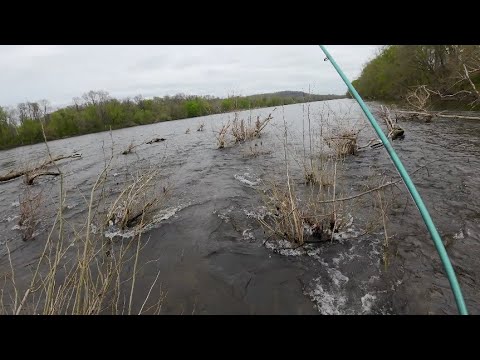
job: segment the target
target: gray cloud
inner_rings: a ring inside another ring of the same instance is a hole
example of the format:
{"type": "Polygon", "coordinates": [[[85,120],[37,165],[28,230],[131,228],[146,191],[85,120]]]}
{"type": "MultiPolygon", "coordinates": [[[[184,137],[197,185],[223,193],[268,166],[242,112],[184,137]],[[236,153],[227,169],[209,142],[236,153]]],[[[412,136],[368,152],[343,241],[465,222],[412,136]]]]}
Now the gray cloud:
{"type": "MultiPolygon", "coordinates": [[[[330,64],[323,61],[324,56],[318,46],[295,45],[291,46],[242,46],[234,45],[222,46],[216,45],[198,46],[147,46],[141,45],[103,46],[99,45],[77,46],[36,45],[32,46],[0,46],[0,105],[11,105],[27,100],[32,101],[45,98],[56,104],[69,104],[72,98],[90,90],[107,90],[112,96],[123,97],[141,94],[145,96],[161,96],[179,93],[224,96],[234,93],[245,95],[255,93],[285,90],[308,90],[309,85],[314,93],[345,93],[346,88],[330,64]]],[[[332,45],[327,48],[352,80],[359,75],[363,65],[374,55],[378,45],[332,45]]]]}

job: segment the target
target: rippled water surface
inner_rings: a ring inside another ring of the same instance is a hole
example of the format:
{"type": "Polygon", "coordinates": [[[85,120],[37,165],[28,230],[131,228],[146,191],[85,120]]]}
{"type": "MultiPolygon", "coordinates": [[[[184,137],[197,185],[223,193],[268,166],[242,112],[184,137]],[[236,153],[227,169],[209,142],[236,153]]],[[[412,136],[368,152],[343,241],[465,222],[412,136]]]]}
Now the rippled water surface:
{"type": "MultiPolygon", "coordinates": [[[[172,195],[167,204],[156,210],[155,221],[143,238],[148,241],[142,251],[142,261],[157,259],[140,271],[138,285],[139,293],[147,292],[158,271],[162,287],[168,291],[161,312],[168,314],[455,314],[455,303],[437,253],[419,214],[402,184],[386,190],[392,200],[388,215],[391,256],[387,267],[382,259],[383,228],[364,234],[367,217],[373,210],[371,202],[360,202],[351,209],[352,225],[333,241],[294,250],[277,250],[268,241],[257,219],[262,213],[261,190],[263,181],[283,175],[283,117],[288,125],[289,145],[297,155],[303,152],[303,130],[306,125],[306,105],[298,104],[275,109],[273,120],[259,140],[218,150],[214,130],[234,115],[225,114],[155,124],[53,141],[49,146],[54,155],[81,152],[83,158],[62,161],[66,191],[65,218],[70,224],[82,223],[86,215],[86,202],[93,184],[113,152],[113,159],[106,186],[113,193],[131,174],[152,167],[160,170],[161,178],[169,184],[172,195]],[[119,155],[132,141],[136,144],[161,136],[165,142],[139,146],[133,154],[119,155]],[[250,156],[250,147],[266,152],[256,157],[250,156]],[[195,131],[200,122],[205,122],[205,132],[195,131]]],[[[432,123],[409,121],[401,123],[406,135],[404,141],[394,141],[394,147],[410,173],[421,167],[413,178],[446,244],[471,313],[480,313],[480,293],[478,284],[480,271],[480,184],[480,121],[439,119],[432,123]]],[[[29,188],[43,191],[45,203],[41,215],[42,220],[35,240],[23,243],[18,228],[19,198],[27,189],[20,178],[0,185],[0,266],[3,271],[7,267],[6,243],[19,273],[34,263],[45,240],[44,232],[52,225],[58,199],[58,178],[45,178],[29,188]]],[[[342,192],[345,196],[361,193],[374,178],[398,179],[395,170],[384,150],[380,148],[362,151],[346,160],[341,172],[342,192]]],[[[311,126],[318,126],[321,121],[355,123],[365,121],[358,107],[352,100],[337,100],[310,104],[311,126]],[[322,117],[327,108],[338,117],[322,117]]],[[[40,161],[46,157],[45,144],[39,144],[0,152],[1,174],[40,161]]],[[[244,117],[265,116],[274,109],[261,109],[239,114],[244,117]]],[[[367,126],[360,134],[359,143],[364,144],[375,135],[367,126]]],[[[302,174],[292,167],[294,181],[301,182],[302,174]]]]}

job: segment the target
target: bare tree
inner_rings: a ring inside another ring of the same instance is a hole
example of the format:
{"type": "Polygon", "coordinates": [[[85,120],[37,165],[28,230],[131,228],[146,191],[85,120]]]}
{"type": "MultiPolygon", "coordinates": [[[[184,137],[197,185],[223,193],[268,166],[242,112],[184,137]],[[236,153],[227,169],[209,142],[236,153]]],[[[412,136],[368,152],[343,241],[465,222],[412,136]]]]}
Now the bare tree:
{"type": "Polygon", "coordinates": [[[17,106],[19,120],[21,125],[22,123],[23,125],[24,121],[28,118],[28,108],[26,103],[19,103],[17,106]]]}
{"type": "Polygon", "coordinates": [[[77,112],[80,111],[80,108],[82,104],[82,99],[78,97],[74,97],[73,100],[75,108],[77,112]]]}
{"type": "Polygon", "coordinates": [[[28,110],[29,118],[39,121],[41,118],[42,113],[41,112],[41,108],[38,102],[27,102],[27,108],[28,110]]]}
{"type": "Polygon", "coordinates": [[[49,117],[49,115],[51,112],[51,105],[49,101],[45,99],[42,99],[38,101],[38,102],[40,110],[40,115],[44,120],[48,121],[49,117]]]}
{"type": "Polygon", "coordinates": [[[134,98],[134,102],[138,105],[142,100],[143,102],[143,97],[140,93],[140,95],[136,95],[134,98]]]}
{"type": "Polygon", "coordinates": [[[88,92],[83,94],[82,97],[87,105],[97,105],[99,100],[98,97],[97,92],[96,92],[92,90],[88,92]]]}
{"type": "Polygon", "coordinates": [[[424,84],[415,87],[407,93],[406,99],[410,106],[416,111],[427,113],[429,109],[431,102],[434,98],[441,100],[454,100],[466,102],[473,109],[480,104],[480,93],[475,84],[478,80],[480,73],[480,46],[476,45],[437,45],[422,47],[423,51],[418,52],[416,56],[417,61],[424,67],[442,79],[436,86],[424,84]]]}
{"type": "Polygon", "coordinates": [[[108,92],[107,91],[99,90],[101,91],[97,91],[98,102],[101,104],[103,104],[110,100],[110,96],[108,92]]]}

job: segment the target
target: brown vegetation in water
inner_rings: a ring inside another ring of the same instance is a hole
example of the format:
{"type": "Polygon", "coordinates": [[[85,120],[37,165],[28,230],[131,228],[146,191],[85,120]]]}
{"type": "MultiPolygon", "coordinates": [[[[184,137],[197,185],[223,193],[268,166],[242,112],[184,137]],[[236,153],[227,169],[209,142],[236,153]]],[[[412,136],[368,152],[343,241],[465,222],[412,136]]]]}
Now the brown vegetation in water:
{"type": "Polygon", "coordinates": [[[156,137],[152,139],[143,143],[142,143],[135,145],[133,141],[132,141],[126,149],[120,154],[125,155],[132,153],[134,150],[135,149],[140,146],[146,144],[150,145],[155,143],[162,142],[166,140],[165,138],[160,138],[156,137]]]}
{"type": "Polygon", "coordinates": [[[291,154],[296,152],[288,146],[287,138],[289,131],[284,120],[284,170],[277,180],[264,180],[263,201],[266,215],[259,219],[269,239],[286,240],[295,248],[307,244],[320,243],[337,239],[336,235],[349,230],[354,221],[353,216],[364,207],[373,208],[371,230],[365,229],[365,233],[382,226],[385,235],[383,259],[386,267],[388,263],[388,241],[391,237],[387,230],[388,222],[389,197],[383,190],[401,181],[383,182],[364,192],[347,196],[343,192],[346,188],[346,179],[342,174],[347,156],[356,154],[358,135],[363,128],[359,129],[356,125],[340,126],[341,121],[335,121],[332,126],[322,117],[320,131],[315,133],[310,123],[305,138],[302,158],[292,163],[291,154]],[[304,169],[304,183],[298,181],[298,173],[292,173],[295,163],[304,169]],[[306,152],[308,146],[311,152],[306,152]]]}
{"type": "Polygon", "coordinates": [[[259,115],[254,123],[250,118],[248,121],[239,118],[239,114],[235,111],[233,122],[229,121],[220,128],[217,132],[216,139],[217,137],[217,145],[219,149],[226,147],[228,142],[231,141],[235,144],[245,142],[260,137],[261,133],[273,118],[272,114],[275,109],[268,116],[261,120],[259,115]]]}
{"type": "Polygon", "coordinates": [[[26,189],[25,193],[19,200],[19,205],[20,215],[18,224],[21,230],[22,234],[22,239],[25,241],[32,240],[40,220],[39,215],[39,211],[41,206],[43,202],[43,195],[41,191],[36,193],[27,189],[26,189]]]}
{"type": "MultiPolygon", "coordinates": [[[[67,226],[71,227],[63,212],[66,197],[63,176],[60,176],[60,196],[58,210],[51,229],[46,236],[44,248],[36,263],[32,264],[31,274],[24,275],[21,283],[16,278],[15,267],[8,245],[6,245],[10,271],[1,275],[4,284],[0,288],[0,314],[76,314],[80,315],[107,314],[159,313],[165,293],[157,283],[159,278],[159,272],[150,287],[148,293],[140,303],[134,303],[136,278],[138,273],[145,264],[140,264],[139,255],[145,243],[142,239],[142,233],[148,223],[151,212],[163,205],[167,192],[164,186],[158,192],[153,184],[158,183],[157,171],[146,170],[132,181],[126,183],[124,188],[112,203],[108,201],[105,190],[105,185],[113,155],[112,149],[112,156],[92,186],[90,194],[86,199],[87,211],[85,222],[67,232],[67,226]],[[106,229],[111,225],[129,229],[131,236],[116,244],[111,237],[106,236],[106,229]]],[[[38,222],[38,210],[43,197],[41,193],[34,194],[28,193],[20,202],[20,224],[25,230],[24,238],[29,238],[34,234],[35,226],[38,222]]]]}

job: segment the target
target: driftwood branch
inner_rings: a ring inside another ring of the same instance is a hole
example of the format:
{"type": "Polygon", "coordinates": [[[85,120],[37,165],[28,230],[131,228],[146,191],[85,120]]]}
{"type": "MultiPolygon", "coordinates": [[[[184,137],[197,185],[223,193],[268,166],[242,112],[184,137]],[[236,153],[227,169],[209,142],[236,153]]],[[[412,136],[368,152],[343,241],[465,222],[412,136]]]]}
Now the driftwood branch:
{"type": "MultiPolygon", "coordinates": [[[[480,101],[480,93],[473,82],[470,77],[469,72],[465,64],[464,63],[465,77],[469,82],[473,89],[477,97],[478,98],[469,105],[471,105],[476,104],[474,103],[480,101]]],[[[477,69],[473,70],[475,71],[470,71],[473,72],[479,70],[477,69]]]]}
{"type": "Polygon", "coordinates": [[[27,173],[26,175],[25,173],[25,183],[28,185],[32,185],[35,179],[40,176],[58,176],[61,174],[58,172],[50,172],[46,171],[44,172],[40,172],[32,174],[27,173]]]}
{"type": "Polygon", "coordinates": [[[383,146],[383,142],[379,139],[375,139],[375,138],[369,140],[366,145],[360,146],[357,147],[357,150],[365,149],[365,148],[369,147],[373,149],[378,148],[376,147],[381,147],[383,146]]]}
{"type": "Polygon", "coordinates": [[[161,142],[167,140],[164,138],[155,138],[151,140],[146,142],[145,144],[152,144],[157,142],[161,142]]]}
{"type": "Polygon", "coordinates": [[[429,102],[431,92],[427,89],[426,85],[422,85],[415,88],[414,90],[410,91],[406,97],[406,101],[408,102],[410,106],[417,110],[421,112],[427,112],[427,106],[429,102]]]}
{"type": "Polygon", "coordinates": [[[130,153],[136,148],[142,145],[147,144],[151,144],[159,142],[162,142],[166,140],[165,138],[154,138],[150,140],[143,143],[140,143],[136,145],[135,146],[133,142],[120,154],[125,155],[126,155],[130,153]]]}
{"type": "Polygon", "coordinates": [[[321,204],[339,202],[348,201],[366,195],[370,193],[381,189],[395,184],[400,182],[404,179],[401,178],[395,181],[386,183],[379,186],[375,188],[367,190],[367,191],[347,197],[328,200],[320,201],[317,203],[321,204]]]}
{"type": "MultiPolygon", "coordinates": [[[[403,178],[396,179],[398,180],[388,182],[372,189],[347,197],[341,198],[336,198],[329,200],[320,201],[317,203],[321,204],[347,201],[355,199],[381,189],[392,185],[396,185],[398,183],[403,181],[403,178]]],[[[410,172],[410,177],[411,177],[418,172],[432,163],[443,159],[444,158],[440,158],[433,160],[421,166],[415,170],[411,173],[410,172]]]]}
{"type": "Polygon", "coordinates": [[[388,136],[389,137],[393,140],[400,138],[400,139],[404,137],[404,131],[397,123],[397,119],[394,121],[391,117],[390,111],[387,107],[382,105],[381,108],[381,116],[384,121],[386,124],[389,131],[388,136]]]}
{"type": "MultiPolygon", "coordinates": [[[[32,180],[39,176],[44,175],[51,175],[56,174],[55,176],[60,175],[56,173],[52,173],[42,172],[40,171],[44,169],[50,165],[58,161],[69,158],[80,158],[82,155],[78,152],[68,156],[62,155],[50,159],[45,161],[40,165],[32,169],[28,169],[19,171],[11,171],[4,175],[0,175],[0,182],[4,182],[26,175],[32,177],[28,174],[36,174],[32,180]]],[[[31,184],[27,180],[27,184],[31,184]]]]}
{"type": "Polygon", "coordinates": [[[469,119],[474,120],[480,120],[480,117],[469,116],[459,115],[455,115],[451,114],[451,115],[439,113],[429,113],[413,111],[397,111],[397,113],[424,116],[438,117],[447,118],[469,119]]]}

